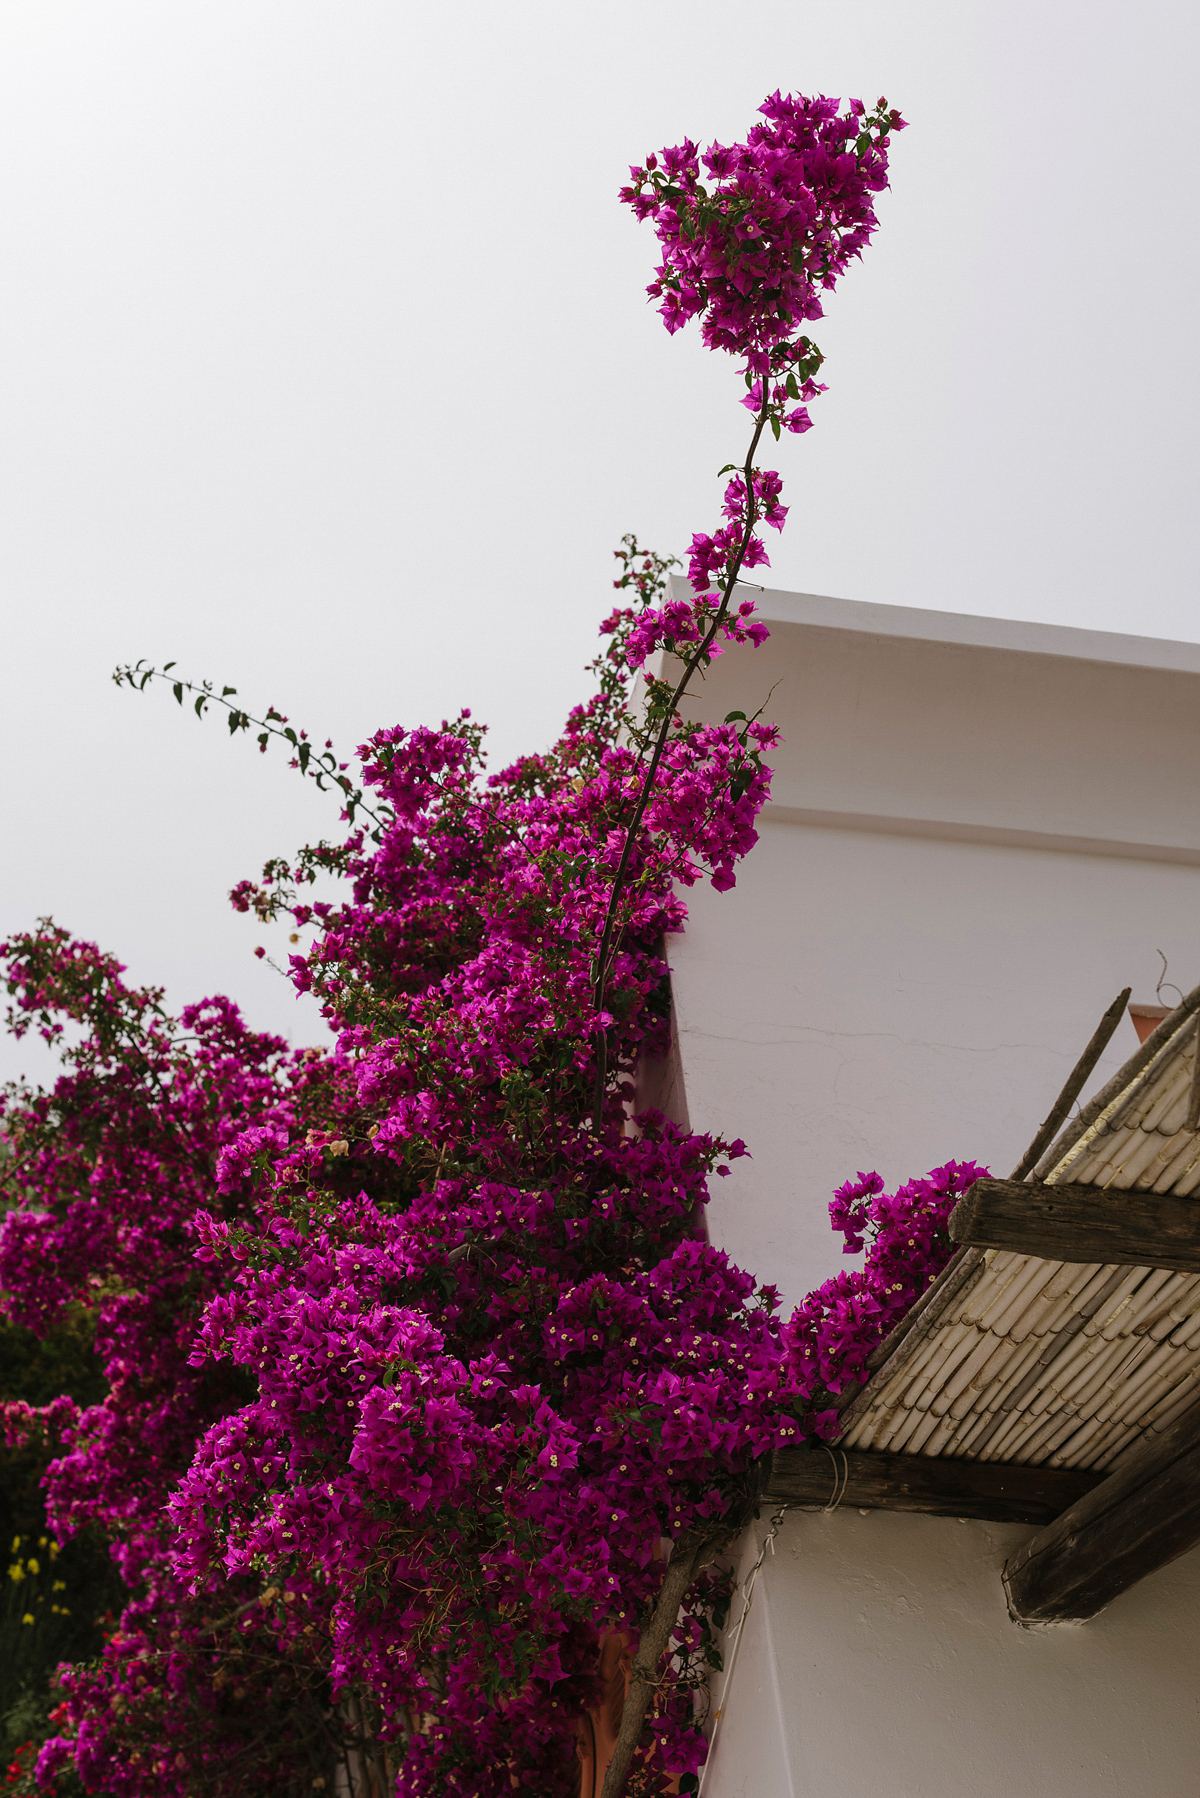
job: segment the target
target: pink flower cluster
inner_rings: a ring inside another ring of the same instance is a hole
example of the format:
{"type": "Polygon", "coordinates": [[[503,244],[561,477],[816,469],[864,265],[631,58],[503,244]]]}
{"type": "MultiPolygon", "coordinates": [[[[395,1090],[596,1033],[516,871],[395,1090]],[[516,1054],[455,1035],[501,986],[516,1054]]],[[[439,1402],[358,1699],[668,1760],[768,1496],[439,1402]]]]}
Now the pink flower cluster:
{"type": "MultiPolygon", "coordinates": [[[[86,1032],[56,1090],[12,1105],[6,1123],[35,1201],[9,1214],[0,1243],[0,1272],[20,1318],[37,1325],[80,1299],[95,1309],[111,1397],[72,1425],[49,1484],[58,1529],[98,1520],[114,1539],[125,1576],[142,1590],[97,1670],[69,1676],[75,1758],[87,1782],[117,1795],[245,1787],[250,1726],[266,1713],[309,1754],[298,1718],[318,1677],[362,1708],[400,1759],[403,1791],[505,1789],[513,1767],[541,1792],[568,1789],[574,1721],[594,1687],[598,1633],[613,1622],[630,1630],[660,1580],[657,1542],[748,1503],[756,1457],[797,1435],[774,1301],[696,1234],[711,1171],[742,1151],[647,1116],[628,1134],[634,1061],[667,1041],[662,935],[683,923],[678,888],[705,876],[727,887],[769,789],[767,727],[710,726],[672,740],[643,827],[611,985],[612,1074],[604,1119],[590,1117],[591,956],[641,764],[624,740],[626,664],[619,635],[607,658],[608,687],[575,713],[556,748],[484,779],[480,733],[465,720],[437,731],[383,731],[363,752],[365,779],[389,820],[376,851],[347,838],[348,896],[320,914],[311,948],[293,961],[296,985],[317,992],[337,1039],[331,1053],[294,1055],[246,1032],[232,1006],[211,1001],[171,1021],[156,996],[129,990],[116,963],[50,927],[6,946],[15,1009],[53,1034],[66,1014],[86,1032]]],[[[655,1720],[663,1766],[696,1761],[687,1692],[655,1720]]]]}
{"type": "MultiPolygon", "coordinates": [[[[782,530],[788,509],[778,502],[783,485],[777,472],[754,470],[752,478],[752,498],[748,504],[746,481],[737,476],[727,484],[723,513],[732,522],[712,535],[701,533],[693,534],[689,557],[689,577],[695,590],[700,593],[714,584],[723,585],[742,567],[769,566],[769,559],[762,541],[753,531],[754,522],[760,518],[774,529],[782,530]]],[[[756,643],[762,639],[751,637],[756,643]]]]}
{"type": "MultiPolygon", "coordinates": [[[[864,250],[877,226],[874,197],[887,186],[889,135],[905,123],[882,99],[871,112],[857,99],[841,114],[837,99],[776,94],[759,109],[767,122],[752,128],[744,144],[714,144],[702,155],[691,140],[647,157],[620,194],[639,219],[653,219],[664,259],[649,290],[671,332],[700,316],[705,345],[745,357],[750,377],[773,376],[798,361],[796,339],[802,325],[824,315],[820,297],[864,250]]],[[[786,428],[807,428],[802,417],[786,428]]]]}
{"type": "MultiPolygon", "coordinates": [[[[91,1029],[55,1092],[9,1112],[38,1204],[10,1213],[2,1239],[4,1280],[22,1317],[38,1322],[79,1297],[96,1309],[112,1395],[73,1423],[49,1488],[60,1531],[98,1519],[113,1537],[127,1577],[143,1586],[96,1669],[67,1677],[73,1731],[43,1752],[46,1776],[70,1754],[88,1783],[117,1794],[246,1789],[249,1726],[269,1716],[297,1766],[320,1755],[298,1722],[319,1682],[364,1704],[399,1757],[401,1792],[505,1791],[513,1769],[540,1791],[568,1790],[572,1722],[591,1693],[599,1631],[635,1625],[658,1583],[655,1543],[752,1502],[755,1462],[774,1446],[832,1426],[826,1398],[862,1376],[866,1355],[949,1256],[948,1209],[981,1169],[954,1163],[887,1196],[876,1174],[840,1189],[830,1211],[850,1250],[874,1238],[865,1268],[821,1287],[781,1330],[774,1299],[695,1233],[710,1171],[743,1152],[646,1115],[628,1135],[629,1073],[641,1046],[662,1048],[660,933],[683,921],[672,879],[730,879],[770,780],[760,767],[736,801],[730,771],[741,751],[731,727],[675,742],[641,850],[644,881],[630,919],[618,980],[620,1055],[604,1129],[586,1123],[587,952],[629,761],[612,740],[619,714],[600,699],[574,716],[562,744],[482,785],[466,776],[478,755],[456,732],[387,732],[367,753],[368,778],[387,793],[395,819],[376,855],[352,857],[353,896],[330,913],[296,977],[321,992],[340,1039],[332,1055],[294,1057],[243,1029],[228,1005],[192,1007],[176,1030],[147,995],[127,992],[116,964],[48,927],[6,950],[19,1010],[72,1015],[91,1029]]],[[[703,1743],[668,1683],[653,1737],[665,1772],[696,1766],[703,1743]]],[[[694,1610],[680,1621],[680,1651],[701,1625],[694,1610]]]]}
{"type": "MultiPolygon", "coordinates": [[[[362,789],[339,777],[346,831],[237,886],[234,907],[312,931],[290,974],[322,1006],[331,1046],[293,1055],[218,998],[169,1016],[157,991],[126,986],[120,965],[48,923],[0,948],[17,1025],[72,1044],[53,1092],[17,1092],[3,1115],[15,1205],[0,1231],[0,1280],[20,1321],[42,1328],[66,1304],[90,1308],[111,1391],[101,1407],[47,1418],[65,1444],[47,1479],[54,1528],[103,1527],[135,1596],[96,1666],[65,1674],[66,1726],[38,1762],[44,1781],[72,1762],[87,1788],[126,1798],[324,1789],[355,1754],[405,1798],[571,1792],[577,1720],[598,1700],[598,1644],[615,1631],[634,1641],[661,1585],[664,1543],[739,1526],[754,1509],[762,1457],[829,1424],[821,1411],[947,1252],[943,1215],[969,1170],[951,1167],[886,1199],[873,1176],[839,1195],[838,1228],[876,1236],[864,1273],[829,1283],[784,1327],[776,1297],[704,1240],[707,1182],[746,1149],[633,1111],[638,1059],[667,1049],[671,1003],[663,939],[684,925],[682,890],[703,878],[729,889],[769,792],[772,727],[739,715],[700,728],[683,722],[668,683],[649,676],[645,709],[629,706],[630,673],[662,647],[703,668],[725,641],[761,643],[766,629],[732,593],[741,568],[767,562],[757,524],[783,528],[780,476],[753,463],[763,429],[803,431],[821,356],[798,329],[870,236],[896,113],[774,95],[746,144],[709,150],[707,189],[692,144],[649,159],[623,197],[655,223],[665,258],[654,287],[669,330],[700,314],[706,343],[743,355],[755,438],[725,490],[722,526],[691,542],[692,599],[664,598],[661,562],[621,551],[638,603],[612,613],[595,696],[574,710],[554,747],[488,776],[481,729],[466,714],[438,729],[383,729],[360,752],[362,789]],[[319,875],[344,881],[337,901],[304,896],[319,875]]],[[[706,1575],[682,1612],[640,1753],[639,1792],[693,1778],[705,1751],[690,1693],[711,1650],[720,1582],[706,1575]]]]}
{"type": "MultiPolygon", "coordinates": [[[[709,595],[698,604],[687,600],[670,600],[660,608],[647,607],[638,617],[627,637],[626,657],[630,668],[637,671],[661,646],[674,656],[686,653],[705,636],[716,614],[717,607],[709,595]]],[[[753,643],[756,648],[769,636],[768,628],[753,616],[757,608],[752,600],[745,600],[719,625],[719,634],[728,641],[753,643]]],[[[722,646],[715,641],[708,652],[710,659],[722,653],[722,646]]]]}
{"type": "Polygon", "coordinates": [[[886,187],[890,134],[905,127],[900,115],[881,98],[870,113],[858,99],[842,114],[837,100],[774,93],[759,109],[767,122],[753,127],[744,144],[713,145],[702,155],[690,140],[646,158],[619,195],[640,220],[652,219],[664,257],[648,290],[672,334],[698,316],[705,345],[744,357],[745,404],[758,423],[745,470],[727,485],[723,510],[727,523],[712,532],[692,535],[688,573],[696,598],[643,614],[629,640],[630,667],[640,668],[659,646],[678,654],[700,645],[703,665],[721,650],[715,636],[758,643],[765,634],[749,599],[729,610],[741,570],[769,566],[767,550],[755,527],[760,520],[781,530],[786,516],[778,473],[751,466],[763,427],[803,434],[812,426],[808,406],[824,388],[815,378],[824,357],[800,327],[824,315],[821,299],[867,245],[877,226],[874,197],[886,187]]]}
{"type": "Polygon", "coordinates": [[[837,1190],[829,1207],[833,1228],[845,1237],[843,1253],[857,1253],[869,1242],[863,1268],[839,1274],[812,1293],[792,1315],[784,1331],[798,1392],[810,1410],[812,1427],[818,1436],[837,1437],[837,1408],[826,1402],[867,1381],[870,1352],[887,1336],[954,1253],[946,1225],[958,1198],[988,1170],[973,1162],[951,1162],[887,1194],[878,1172],[863,1173],[837,1190]]]}

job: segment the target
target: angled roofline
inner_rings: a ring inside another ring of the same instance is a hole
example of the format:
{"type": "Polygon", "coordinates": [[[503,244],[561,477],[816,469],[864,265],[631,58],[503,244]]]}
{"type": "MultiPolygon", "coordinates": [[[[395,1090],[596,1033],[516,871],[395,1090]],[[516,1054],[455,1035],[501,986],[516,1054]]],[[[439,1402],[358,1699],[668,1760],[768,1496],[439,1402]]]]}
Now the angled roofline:
{"type": "MultiPolygon", "coordinates": [[[[753,598],[764,622],[860,633],[865,635],[1120,665],[1188,674],[1200,674],[1200,643],[969,614],[953,613],[760,587],[750,583],[739,583],[734,598],[753,598]]],[[[693,591],[685,576],[671,576],[672,595],[687,598],[693,591]]]]}
{"type": "Polygon", "coordinates": [[[1055,1170],[1086,1136],[1096,1131],[1137,1088],[1159,1071],[1161,1065],[1181,1051],[1200,1005],[1200,988],[1198,984],[1155,1028],[1134,1053],[1068,1124],[1026,1178],[1031,1181],[1044,1179],[1055,1170]]]}

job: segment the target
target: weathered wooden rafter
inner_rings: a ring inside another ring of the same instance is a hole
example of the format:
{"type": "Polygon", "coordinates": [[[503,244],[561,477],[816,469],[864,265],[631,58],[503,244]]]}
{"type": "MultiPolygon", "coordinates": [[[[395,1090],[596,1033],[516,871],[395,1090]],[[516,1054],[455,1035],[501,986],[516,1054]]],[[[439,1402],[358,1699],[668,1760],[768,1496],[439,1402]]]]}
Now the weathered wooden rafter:
{"type": "Polygon", "coordinates": [[[765,1502],[830,1507],[885,1509],[1004,1522],[1047,1523],[1086,1494],[1105,1476],[1090,1471],[935,1458],[915,1455],[843,1451],[835,1446],[829,1449],[787,1448],[775,1452],[763,1496],[765,1502]]]}
{"type": "Polygon", "coordinates": [[[1165,1268],[1190,1273],[1200,1273],[1200,1202],[1175,1195],[1086,1185],[1023,1183],[988,1178],[977,1181],[957,1204],[949,1220],[950,1238],[961,1245],[1012,1251],[1049,1260],[1165,1268]]]}
{"type": "Polygon", "coordinates": [[[1033,1537],[1005,1566],[1004,1580],[1011,1616],[1025,1624],[1089,1619],[1130,1586],[1200,1542],[1200,1404],[1151,1442],[1145,1442],[1125,1458],[1124,1464],[1033,1537]]]}
{"type": "Polygon", "coordinates": [[[1016,1181],[1025,1179],[1051,1144],[1116,1029],[1125,1011],[1132,989],[1126,986],[1108,1007],[1079,1060],[1074,1067],[1050,1112],[1010,1177],[1016,1181]]]}

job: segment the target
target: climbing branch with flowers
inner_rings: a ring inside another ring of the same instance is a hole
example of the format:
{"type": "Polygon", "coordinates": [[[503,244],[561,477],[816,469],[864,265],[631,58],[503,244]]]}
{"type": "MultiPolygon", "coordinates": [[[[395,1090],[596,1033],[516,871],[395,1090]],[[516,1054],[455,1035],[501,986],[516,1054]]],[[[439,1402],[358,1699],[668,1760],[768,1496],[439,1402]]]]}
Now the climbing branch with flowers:
{"type": "Polygon", "coordinates": [[[730,1597],[719,1554],[755,1511],[764,1456],[826,1427],[831,1396],[854,1379],[892,1311],[920,1291],[950,1251],[943,1223],[960,1170],[944,1170],[886,1217],[871,1182],[842,1208],[874,1241],[864,1269],[826,1287],[785,1324],[773,1289],[732,1265],[699,1225],[710,1186],[746,1148],[633,1110],[637,1062],[667,1050],[671,1000],[663,940],[685,924],[684,892],[701,879],[728,890],[769,792],[773,728],[755,718],[700,725],[683,716],[688,686],[728,644],[759,644],[767,634],[739,577],[768,561],[760,526],[783,529],[782,477],[758,461],[763,440],[807,431],[823,358],[807,333],[829,292],[872,238],[898,113],[775,93],[743,144],[669,148],[633,170],[621,199],[655,228],[662,258],[650,289],[670,332],[696,320],[707,347],[735,355],[753,423],[746,455],[723,471],[722,523],[691,540],[686,593],[667,585],[668,564],[627,538],[592,698],[574,709],[555,745],[490,774],[483,730],[465,714],[436,728],[383,728],[358,750],[359,775],[270,709],[260,721],[232,704],[232,691],[134,663],[117,676],[142,691],[162,672],[199,713],[224,702],[231,728],[284,737],[298,769],[341,796],[344,832],[235,888],[237,908],[294,922],[290,978],[321,1005],[330,1044],[298,1053],[248,1029],[228,999],[204,1000],[175,1019],[116,962],[47,923],[3,946],[14,1023],[59,1040],[64,1016],[77,1025],[54,1091],[10,1094],[4,1123],[21,1171],[0,1242],[0,1276],[14,1316],[41,1328],[67,1304],[89,1304],[111,1388],[103,1404],[71,1410],[47,1484],[54,1531],[102,1522],[135,1597],[96,1665],[64,1674],[66,1725],[39,1753],[39,1779],[75,1777],[115,1798],[347,1789],[415,1798],[693,1791],[706,1751],[701,1680],[730,1597]],[[318,872],[344,883],[325,901],[310,892],[318,872]]]}

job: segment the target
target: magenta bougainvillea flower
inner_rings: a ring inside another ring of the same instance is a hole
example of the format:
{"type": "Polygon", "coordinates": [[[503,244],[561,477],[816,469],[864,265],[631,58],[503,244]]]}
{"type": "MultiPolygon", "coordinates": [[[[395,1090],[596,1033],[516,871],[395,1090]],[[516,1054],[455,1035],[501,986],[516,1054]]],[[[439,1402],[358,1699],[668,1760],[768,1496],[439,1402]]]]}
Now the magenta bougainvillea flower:
{"type": "MultiPolygon", "coordinates": [[[[664,258],[650,287],[668,330],[674,332],[699,316],[705,345],[745,358],[750,376],[770,376],[795,359],[803,325],[823,317],[822,297],[868,245],[877,223],[873,200],[887,186],[889,134],[905,123],[883,98],[871,112],[857,99],[842,113],[837,99],[776,94],[759,109],[766,123],[753,127],[743,144],[712,144],[703,155],[691,140],[646,158],[620,196],[640,218],[653,220],[664,258]]],[[[806,429],[804,414],[787,428],[806,429]]]]}
{"type": "MultiPolygon", "coordinates": [[[[67,1047],[54,1090],[10,1094],[3,1119],[13,1206],[0,1233],[0,1276],[13,1317],[41,1329],[69,1304],[88,1307],[111,1391],[99,1407],[10,1408],[9,1429],[58,1432],[47,1500],[58,1532],[100,1525],[132,1593],[95,1666],[65,1671],[59,1729],[37,1761],[44,1784],[72,1763],[87,1788],[121,1798],[332,1790],[337,1775],[414,1797],[570,1793],[580,1720],[600,1702],[600,1644],[638,1645],[663,1586],[666,1545],[725,1540],[752,1514],[764,1455],[827,1430],[837,1396],[864,1376],[866,1355],[948,1257],[947,1210],[976,1169],[952,1164],[888,1197],[874,1174],[836,1195],[833,1223],[867,1258],[781,1321],[777,1296],[705,1239],[707,1183],[747,1150],[634,1109],[637,1062],[668,1048],[670,1001],[664,939],[684,926],[688,887],[731,888],[769,790],[773,727],[757,720],[687,725],[657,651],[700,669],[726,643],[766,637],[737,576],[767,560],[757,527],[783,528],[782,479],[753,460],[763,429],[805,431],[821,356],[801,329],[873,230],[895,112],[773,95],[744,145],[672,149],[646,161],[622,196],[657,229],[664,259],[652,287],[670,331],[697,317],[707,344],[742,357],[754,435],[744,466],[727,470],[721,524],[691,541],[689,598],[666,590],[666,565],[627,540],[594,692],[551,749],[489,775],[482,731],[466,714],[435,729],[385,728],[360,749],[361,787],[273,710],[258,724],[347,799],[341,841],[313,846],[234,889],[238,910],[293,920],[292,982],[320,1002],[329,1044],[299,1053],[250,1030],[222,998],[169,1016],[158,991],[130,988],[118,963],[47,922],[1,948],[15,1024],[67,1047]]],[[[693,1581],[649,1697],[637,1790],[693,1789],[705,1746],[694,1700],[729,1588],[711,1568],[693,1581]]],[[[226,707],[234,730],[256,723],[211,690],[192,692],[226,707]]]]}

